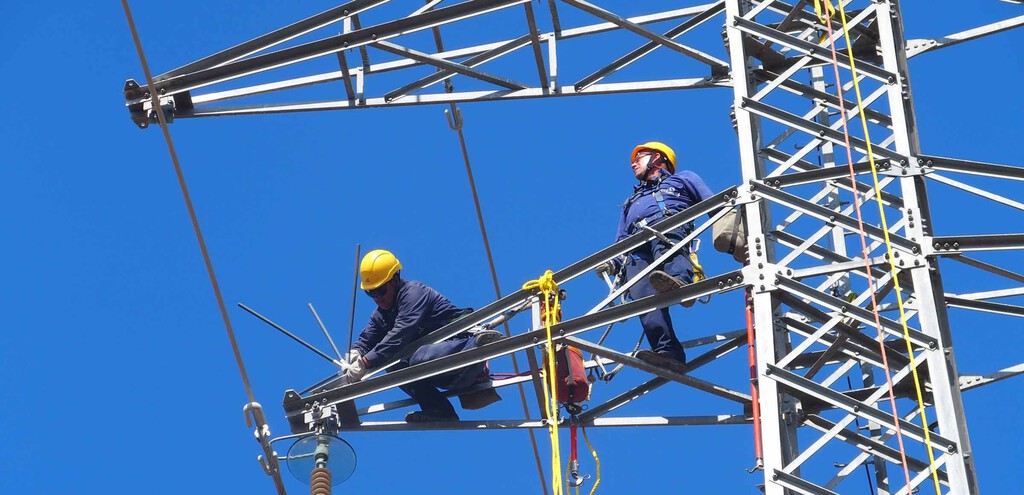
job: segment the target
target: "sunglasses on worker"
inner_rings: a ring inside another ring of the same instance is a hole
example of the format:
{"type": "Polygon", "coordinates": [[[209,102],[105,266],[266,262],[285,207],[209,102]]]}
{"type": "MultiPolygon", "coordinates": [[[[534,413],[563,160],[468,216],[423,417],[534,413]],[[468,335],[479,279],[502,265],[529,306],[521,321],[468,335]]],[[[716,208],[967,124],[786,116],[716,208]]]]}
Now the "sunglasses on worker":
{"type": "Polygon", "coordinates": [[[386,293],[388,289],[389,283],[385,283],[385,284],[381,286],[374,289],[363,291],[370,297],[376,299],[383,297],[386,293]]]}
{"type": "Polygon", "coordinates": [[[639,162],[643,157],[646,157],[654,155],[657,152],[649,150],[644,150],[646,151],[641,151],[636,154],[633,163],[639,162]]]}

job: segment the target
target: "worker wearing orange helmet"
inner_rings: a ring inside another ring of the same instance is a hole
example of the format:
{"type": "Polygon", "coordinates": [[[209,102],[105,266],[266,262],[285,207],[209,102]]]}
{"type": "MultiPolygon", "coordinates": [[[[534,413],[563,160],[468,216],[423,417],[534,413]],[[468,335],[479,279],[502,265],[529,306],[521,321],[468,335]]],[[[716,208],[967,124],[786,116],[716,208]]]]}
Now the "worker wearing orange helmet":
{"type": "MultiPolygon", "coordinates": [[[[378,304],[367,325],[361,332],[357,341],[342,359],[346,365],[343,379],[346,384],[360,381],[368,370],[386,365],[411,343],[471,311],[458,308],[437,291],[420,282],[402,279],[400,275],[402,265],[390,251],[379,249],[369,252],[362,260],[360,265],[361,289],[378,304]]],[[[487,363],[478,363],[454,371],[401,386],[420,406],[422,410],[409,413],[405,421],[414,422],[454,420],[459,419],[451,403],[438,389],[457,390],[468,388],[487,375],[487,363]]],[[[388,369],[395,370],[433,360],[495,341],[503,337],[500,332],[485,330],[473,334],[464,333],[438,343],[419,346],[411,356],[388,369]]],[[[500,399],[491,388],[488,393],[470,396],[469,400],[473,405],[467,407],[467,399],[462,395],[463,407],[475,409],[500,399]]]]}
{"type": "MultiPolygon", "coordinates": [[[[655,223],[667,216],[680,212],[712,195],[712,191],[696,173],[686,170],[677,170],[676,154],[672,148],[661,142],[652,141],[636,146],[630,156],[630,166],[634,176],[640,182],[623,205],[616,236],[616,242],[643,230],[645,226],[655,223]]],[[[639,316],[651,349],[637,352],[637,357],[651,364],[678,372],[685,372],[685,353],[674,331],[668,307],[639,316]]],[[[608,261],[597,268],[598,273],[617,274],[624,269],[626,280],[632,279],[693,230],[693,223],[689,224],[663,234],[669,241],[657,237],[639,247],[621,259],[608,261]]],[[[693,265],[689,259],[689,246],[680,250],[644,279],[636,282],[629,290],[630,298],[637,299],[683,286],[693,281],[693,265]]]]}

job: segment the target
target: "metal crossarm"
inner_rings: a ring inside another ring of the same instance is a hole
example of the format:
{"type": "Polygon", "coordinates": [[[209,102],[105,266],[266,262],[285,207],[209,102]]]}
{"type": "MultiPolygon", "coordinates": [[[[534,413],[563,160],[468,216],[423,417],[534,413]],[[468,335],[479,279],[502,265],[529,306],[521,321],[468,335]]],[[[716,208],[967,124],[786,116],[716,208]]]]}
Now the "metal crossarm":
{"type": "Polygon", "coordinates": [[[411,17],[388,22],[278,51],[226,63],[163,79],[157,83],[157,90],[163,95],[168,96],[289,64],[366,45],[398,36],[430,28],[440,24],[523,3],[528,0],[475,0],[427,12],[411,17]]]}
{"type": "Polygon", "coordinates": [[[353,0],[306,19],[220,52],[154,77],[157,82],[164,81],[182,75],[218,66],[232,62],[329,25],[387,2],[389,0],[353,0]]]}

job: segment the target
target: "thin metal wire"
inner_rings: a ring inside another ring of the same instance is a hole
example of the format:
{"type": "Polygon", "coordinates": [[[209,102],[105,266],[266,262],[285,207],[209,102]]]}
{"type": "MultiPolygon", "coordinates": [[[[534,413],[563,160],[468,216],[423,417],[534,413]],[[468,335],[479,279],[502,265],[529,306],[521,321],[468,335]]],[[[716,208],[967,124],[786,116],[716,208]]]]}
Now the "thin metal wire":
{"type": "MultiPolygon", "coordinates": [[[[219,309],[243,383],[249,403],[256,402],[224,301],[221,293],[214,269],[190,195],[184,175],[169,130],[165,116],[161,107],[149,67],[133,17],[127,0],[121,2],[146,79],[147,87],[155,111],[175,170],[178,181],[201,252],[219,309]]],[[[279,471],[272,475],[277,490],[280,495],[287,495],[279,471]]]]}
{"type": "MultiPolygon", "coordinates": [[[[461,113],[454,103],[450,103],[449,127],[457,132],[463,157],[484,247],[493,284],[496,298],[501,299],[501,292],[499,283],[476,187],[464,134],[461,113]]],[[[528,431],[543,495],[547,495],[547,487],[543,465],[534,431],[530,428],[528,431]]],[[[526,351],[532,377],[535,385],[539,379],[538,364],[532,348],[526,351]]],[[[517,386],[525,419],[531,420],[528,403],[524,386],[520,382],[517,386]]],[[[432,32],[438,53],[444,52],[444,46],[439,27],[433,27],[432,32]]],[[[511,356],[514,373],[519,376],[520,369],[514,352],[511,356]]],[[[444,86],[447,93],[455,90],[450,77],[444,80],[444,86]]],[[[510,338],[511,332],[506,321],[503,325],[505,336],[510,338]]],[[[538,395],[538,401],[543,404],[543,398],[538,395]]],[[[427,5],[431,0],[426,0],[427,5]]]]}
{"type": "MultiPolygon", "coordinates": [[[[456,130],[459,134],[459,144],[462,149],[463,160],[466,164],[466,176],[469,181],[469,188],[473,195],[473,205],[476,209],[476,219],[480,226],[480,236],[483,240],[483,249],[487,256],[487,266],[490,270],[490,278],[495,286],[495,297],[502,299],[502,291],[501,286],[498,282],[498,272],[495,268],[495,257],[490,251],[490,243],[487,239],[487,230],[483,220],[483,212],[480,208],[480,198],[476,191],[476,182],[473,178],[473,169],[469,162],[469,153],[466,149],[466,137],[462,131],[462,120],[456,130]]],[[[534,451],[534,456],[537,461],[537,468],[541,481],[541,493],[548,494],[548,487],[544,475],[544,465],[541,460],[541,452],[537,446],[537,438],[534,434],[534,430],[529,429],[529,443],[534,451]]],[[[529,363],[530,374],[536,383],[539,378],[537,360],[533,348],[527,348],[526,353],[526,359],[529,363]]],[[[527,421],[530,419],[529,408],[526,404],[526,390],[520,382],[515,385],[519,388],[519,398],[522,403],[522,412],[527,421]]],[[[512,370],[517,376],[519,373],[519,363],[514,354],[512,354],[512,370]]],[[[506,337],[512,335],[508,323],[503,323],[506,337]]],[[[452,104],[452,115],[458,115],[456,106],[452,104]]]]}
{"type": "Polygon", "coordinates": [[[355,309],[359,276],[361,245],[357,243],[356,249],[352,295],[348,339],[348,346],[346,352],[352,348],[354,327],[355,309]]]}

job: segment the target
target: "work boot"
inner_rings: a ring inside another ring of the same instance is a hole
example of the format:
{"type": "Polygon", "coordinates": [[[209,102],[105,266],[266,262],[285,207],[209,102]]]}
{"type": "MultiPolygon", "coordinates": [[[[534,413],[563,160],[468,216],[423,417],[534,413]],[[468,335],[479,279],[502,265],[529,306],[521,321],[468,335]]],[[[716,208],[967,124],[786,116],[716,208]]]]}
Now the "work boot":
{"type": "Polygon", "coordinates": [[[501,332],[493,330],[482,330],[474,334],[475,346],[478,347],[492,343],[505,338],[505,335],[501,332]]]}
{"type": "Polygon", "coordinates": [[[406,415],[405,420],[408,423],[442,422],[443,421],[458,421],[459,419],[458,415],[454,412],[450,414],[425,411],[411,411],[406,415]]]}
{"type": "Polygon", "coordinates": [[[461,407],[466,410],[474,410],[481,409],[489,405],[502,400],[501,396],[497,392],[492,386],[484,389],[463,393],[458,396],[461,407]]]}
{"type": "Polygon", "coordinates": [[[680,374],[684,374],[687,370],[685,360],[685,356],[682,361],[666,353],[660,352],[656,352],[649,350],[642,350],[636,353],[636,358],[654,366],[680,374]]]}
{"type": "MultiPolygon", "coordinates": [[[[687,285],[684,281],[665,272],[660,270],[653,270],[649,276],[649,281],[652,287],[659,292],[666,292],[683,287],[687,285]]],[[[692,299],[681,303],[685,307],[692,307],[697,299],[692,299]]]]}

